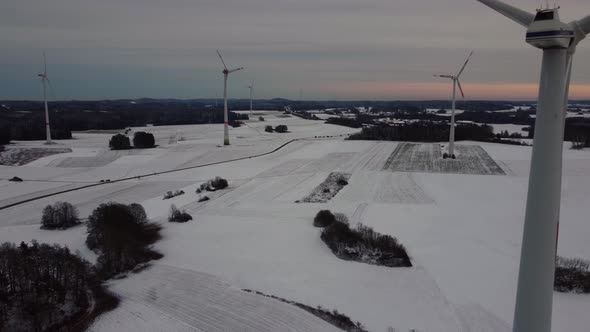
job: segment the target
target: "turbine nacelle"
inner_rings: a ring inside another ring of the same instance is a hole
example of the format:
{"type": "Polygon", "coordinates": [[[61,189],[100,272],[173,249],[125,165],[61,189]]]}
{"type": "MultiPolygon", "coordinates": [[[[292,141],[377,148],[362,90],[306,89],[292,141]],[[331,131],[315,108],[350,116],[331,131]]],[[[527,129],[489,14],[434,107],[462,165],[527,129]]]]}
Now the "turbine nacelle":
{"type": "Polygon", "coordinates": [[[532,22],[529,26],[526,35],[526,42],[531,45],[540,49],[561,48],[569,48],[574,38],[574,29],[569,25],[560,21],[558,8],[552,9],[538,10],[532,22]]]}
{"type": "Polygon", "coordinates": [[[590,32],[590,15],[584,18],[567,24],[560,21],[558,12],[558,8],[541,10],[537,11],[536,15],[525,11],[497,0],[477,0],[519,24],[527,28],[527,42],[533,46],[541,49],[552,48],[569,48],[571,53],[575,53],[575,48],[579,42],[585,38],[590,32]]]}

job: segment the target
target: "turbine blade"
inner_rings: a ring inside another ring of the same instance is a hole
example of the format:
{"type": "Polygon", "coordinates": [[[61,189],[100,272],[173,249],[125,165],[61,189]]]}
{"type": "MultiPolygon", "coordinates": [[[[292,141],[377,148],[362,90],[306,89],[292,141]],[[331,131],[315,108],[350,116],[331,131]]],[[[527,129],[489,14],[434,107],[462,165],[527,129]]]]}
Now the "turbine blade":
{"type": "Polygon", "coordinates": [[[578,21],[577,20],[578,25],[582,30],[586,34],[590,34],[590,15],[582,19],[578,21]]]}
{"type": "Polygon", "coordinates": [[[231,69],[233,70],[228,70],[228,73],[232,73],[237,71],[245,69],[242,67],[238,67],[240,68],[231,69]]]}
{"type": "Polygon", "coordinates": [[[498,0],[476,0],[502,14],[505,16],[527,28],[533,21],[535,15],[515,7],[507,4],[498,0]]]}
{"type": "Polygon", "coordinates": [[[220,58],[223,65],[226,70],[227,70],[227,67],[220,52],[218,51],[220,50],[216,50],[217,53],[219,57],[220,58]]]}
{"type": "Polygon", "coordinates": [[[465,95],[460,82],[457,78],[457,84],[462,96],[462,98],[465,98],[465,95]]]}
{"type": "Polygon", "coordinates": [[[434,77],[447,78],[451,79],[454,77],[451,75],[433,75],[434,77]]]}
{"type": "Polygon", "coordinates": [[[467,65],[471,58],[474,52],[472,50],[464,64],[456,76],[458,78],[459,78],[467,65]]]}

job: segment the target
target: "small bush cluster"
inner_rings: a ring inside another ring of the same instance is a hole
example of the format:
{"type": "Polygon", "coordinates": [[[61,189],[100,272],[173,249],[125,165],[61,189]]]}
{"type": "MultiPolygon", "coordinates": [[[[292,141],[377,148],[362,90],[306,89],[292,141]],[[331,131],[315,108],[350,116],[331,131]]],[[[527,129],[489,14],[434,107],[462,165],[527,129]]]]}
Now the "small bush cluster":
{"type": "Polygon", "coordinates": [[[175,205],[171,205],[169,214],[168,219],[169,222],[176,222],[183,223],[189,221],[193,219],[191,215],[189,214],[184,210],[179,210],[175,205]]]}
{"type": "Polygon", "coordinates": [[[143,149],[148,148],[153,148],[155,145],[155,139],[153,134],[145,132],[135,132],[134,135],[133,140],[133,144],[135,148],[143,149]]]}
{"type": "Polygon", "coordinates": [[[171,191],[167,191],[163,198],[164,200],[173,198],[174,197],[179,196],[184,194],[186,193],[182,190],[177,190],[173,192],[171,191]]]}
{"type": "Polygon", "coordinates": [[[581,141],[581,140],[579,141],[572,141],[571,144],[571,149],[574,150],[581,150],[585,148],[586,146],[586,145],[585,141],[581,141]]]}
{"type": "Polygon", "coordinates": [[[456,156],[454,154],[450,155],[449,154],[445,152],[444,154],[443,152],[443,159],[448,159],[448,158],[452,159],[456,159],[456,156]]]}
{"type": "Polygon", "coordinates": [[[277,125],[274,129],[275,132],[280,133],[286,133],[288,131],[288,127],[285,125],[277,125]]]}
{"type": "Polygon", "coordinates": [[[396,238],[389,235],[384,235],[376,232],[371,228],[365,225],[359,224],[353,230],[349,226],[346,217],[339,216],[338,221],[335,216],[333,221],[321,231],[321,238],[328,246],[336,256],[342,259],[361,262],[376,265],[381,265],[391,267],[408,267],[412,266],[411,262],[404,246],[399,243],[396,238]]]}
{"type": "Polygon", "coordinates": [[[332,199],[341,190],[348,184],[348,180],[352,174],[336,172],[331,172],[328,176],[322,183],[315,188],[311,193],[300,200],[296,201],[298,203],[302,202],[307,203],[324,203],[332,199]]]}
{"type": "Polygon", "coordinates": [[[217,176],[218,177],[216,177],[210,181],[212,187],[218,190],[227,188],[228,186],[229,185],[227,180],[217,176]]]}
{"type": "Polygon", "coordinates": [[[9,181],[14,182],[23,182],[23,179],[19,177],[15,176],[13,178],[9,179],[9,181]]]}
{"type": "Polygon", "coordinates": [[[131,145],[130,141],[128,137],[122,134],[115,134],[117,135],[112,136],[109,142],[109,147],[113,150],[120,150],[131,149],[131,145]]]}
{"type": "Polygon", "coordinates": [[[557,292],[580,293],[590,293],[590,261],[583,260],[578,258],[568,259],[569,258],[558,257],[556,261],[554,288],[557,292]]]}
{"type": "Polygon", "coordinates": [[[264,117],[260,116],[259,119],[259,121],[262,121],[260,122],[265,121],[264,117]]]}
{"type": "Polygon", "coordinates": [[[216,178],[211,179],[204,183],[202,183],[197,189],[195,193],[200,194],[205,191],[209,191],[211,192],[227,188],[229,184],[227,180],[218,176],[214,177],[216,178]]]}
{"type": "Polygon", "coordinates": [[[41,221],[41,229],[66,229],[80,224],[80,221],[77,208],[71,204],[66,202],[57,202],[52,205],[48,205],[43,209],[41,221]]]}
{"type": "Polygon", "coordinates": [[[265,132],[269,132],[270,133],[274,132],[274,130],[272,126],[268,125],[266,126],[265,127],[265,132]]]}
{"type": "MultiPolygon", "coordinates": [[[[133,146],[140,149],[149,148],[153,148],[155,145],[155,139],[153,134],[145,132],[135,132],[133,139],[133,146]]],[[[109,143],[109,147],[113,150],[123,150],[132,148],[130,139],[125,135],[129,134],[130,129],[125,131],[125,134],[117,134],[111,137],[109,143]]]]}

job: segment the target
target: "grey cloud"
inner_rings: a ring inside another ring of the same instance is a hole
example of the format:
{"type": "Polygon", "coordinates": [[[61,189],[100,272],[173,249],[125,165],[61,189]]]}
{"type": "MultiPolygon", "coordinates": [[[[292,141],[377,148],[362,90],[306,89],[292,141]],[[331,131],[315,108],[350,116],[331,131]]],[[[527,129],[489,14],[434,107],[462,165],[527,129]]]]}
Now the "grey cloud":
{"type": "MultiPolygon", "coordinates": [[[[142,96],[165,97],[206,97],[218,92],[220,76],[215,49],[221,49],[230,64],[246,66],[247,70],[232,78],[232,96],[245,97],[248,92],[240,87],[255,77],[258,83],[260,97],[295,97],[300,86],[313,86],[315,98],[322,98],[322,87],[340,82],[433,82],[432,73],[453,71],[471,48],[477,52],[472,65],[465,74],[465,82],[491,83],[498,82],[528,83],[537,82],[541,53],[524,43],[524,30],[473,0],[149,0],[10,0],[0,3],[0,87],[0,98],[38,98],[38,83],[33,75],[39,68],[41,50],[47,50],[55,85],[60,86],[60,98],[100,98],[142,96]],[[87,79],[102,88],[93,91],[87,79]]],[[[574,83],[590,84],[589,44],[580,45],[575,64],[574,83]]],[[[561,2],[563,19],[574,19],[584,12],[590,14],[590,4],[584,0],[565,0],[561,2]]],[[[512,0],[513,5],[534,10],[534,2],[529,0],[512,0]]]]}

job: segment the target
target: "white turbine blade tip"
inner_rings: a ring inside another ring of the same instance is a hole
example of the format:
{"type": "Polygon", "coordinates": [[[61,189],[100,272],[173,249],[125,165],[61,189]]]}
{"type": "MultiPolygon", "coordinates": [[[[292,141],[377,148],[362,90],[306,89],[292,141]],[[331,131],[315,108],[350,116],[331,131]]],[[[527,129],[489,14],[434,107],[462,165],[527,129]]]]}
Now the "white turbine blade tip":
{"type": "Polygon", "coordinates": [[[472,50],[471,52],[466,60],[464,64],[456,76],[457,77],[459,77],[462,73],[466,67],[470,60],[474,52],[472,50]]]}

